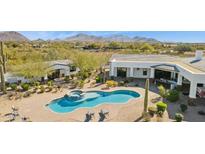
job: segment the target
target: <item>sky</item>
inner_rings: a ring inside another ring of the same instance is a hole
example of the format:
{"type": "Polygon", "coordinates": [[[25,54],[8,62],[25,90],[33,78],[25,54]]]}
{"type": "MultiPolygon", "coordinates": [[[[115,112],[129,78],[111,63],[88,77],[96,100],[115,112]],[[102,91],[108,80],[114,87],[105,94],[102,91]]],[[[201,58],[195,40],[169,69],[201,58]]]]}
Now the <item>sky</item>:
{"type": "Polygon", "coordinates": [[[205,42],[205,31],[20,31],[21,35],[22,34],[31,40],[42,39],[46,40],[51,39],[62,39],[67,37],[76,35],[80,33],[81,33],[98,36],[102,36],[106,37],[112,35],[123,35],[131,37],[136,37],[134,36],[153,38],[159,40],[157,41],[176,42],[181,42],[194,43],[199,42],[197,43],[205,42]]]}

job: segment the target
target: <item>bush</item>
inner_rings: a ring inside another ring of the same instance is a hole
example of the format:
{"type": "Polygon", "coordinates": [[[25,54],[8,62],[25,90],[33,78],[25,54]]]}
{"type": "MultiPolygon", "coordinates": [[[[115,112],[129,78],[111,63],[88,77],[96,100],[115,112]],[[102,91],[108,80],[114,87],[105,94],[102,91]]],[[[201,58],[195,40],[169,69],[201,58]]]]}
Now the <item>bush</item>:
{"type": "Polygon", "coordinates": [[[80,80],[79,83],[78,83],[80,88],[83,88],[85,84],[84,81],[85,80],[80,80]]]}
{"type": "Polygon", "coordinates": [[[97,76],[96,79],[96,83],[100,83],[101,81],[101,80],[100,76],[97,76]]]}
{"type": "Polygon", "coordinates": [[[68,83],[70,82],[70,77],[68,76],[66,76],[64,80],[67,84],[68,83]]]}
{"type": "Polygon", "coordinates": [[[72,80],[73,78],[74,80],[75,75],[76,74],[72,74],[70,75],[72,80]]]}
{"type": "Polygon", "coordinates": [[[39,93],[44,93],[45,92],[45,88],[42,84],[40,87],[40,91],[37,92],[39,93]]]}
{"type": "Polygon", "coordinates": [[[40,86],[40,82],[35,82],[35,86],[40,86]]]}
{"type": "Polygon", "coordinates": [[[49,87],[53,86],[53,81],[48,81],[47,84],[49,87]]]}
{"type": "Polygon", "coordinates": [[[21,84],[21,86],[23,90],[24,91],[28,91],[30,86],[30,85],[26,83],[22,83],[24,84],[21,84]]]}
{"type": "Polygon", "coordinates": [[[150,106],[149,108],[148,106],[148,111],[150,115],[155,116],[153,115],[157,112],[157,108],[154,106],[150,106]]]}
{"type": "Polygon", "coordinates": [[[121,81],[117,84],[120,86],[124,86],[125,84],[125,82],[123,81],[121,81]]]}
{"type": "Polygon", "coordinates": [[[168,92],[167,99],[168,100],[171,102],[177,102],[175,101],[179,100],[179,91],[175,90],[171,90],[168,92]]]}
{"type": "Polygon", "coordinates": [[[181,122],[184,118],[184,116],[182,114],[178,113],[175,114],[175,119],[177,122],[181,122]]]}
{"type": "Polygon", "coordinates": [[[17,84],[11,84],[10,86],[12,90],[17,90],[17,84]]]}
{"type": "Polygon", "coordinates": [[[157,117],[163,117],[164,112],[162,111],[158,111],[157,113],[157,117]]]}
{"type": "Polygon", "coordinates": [[[167,92],[163,85],[159,85],[161,86],[158,86],[159,94],[161,97],[166,98],[167,96],[167,92]]]}
{"type": "Polygon", "coordinates": [[[110,80],[106,81],[107,88],[108,87],[115,87],[119,84],[118,83],[112,80],[110,80]]]}
{"type": "Polygon", "coordinates": [[[182,112],[185,112],[188,108],[186,104],[180,104],[180,108],[182,112]]]}
{"type": "Polygon", "coordinates": [[[161,101],[156,103],[158,113],[160,111],[164,112],[167,108],[167,104],[161,101]]]}

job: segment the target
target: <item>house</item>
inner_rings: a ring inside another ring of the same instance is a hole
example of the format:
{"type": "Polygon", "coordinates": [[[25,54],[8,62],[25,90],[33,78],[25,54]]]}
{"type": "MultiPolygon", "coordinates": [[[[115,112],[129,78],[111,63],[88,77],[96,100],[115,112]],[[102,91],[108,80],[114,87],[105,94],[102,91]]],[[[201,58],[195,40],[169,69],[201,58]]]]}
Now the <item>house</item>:
{"type": "MultiPolygon", "coordinates": [[[[57,61],[52,61],[44,62],[48,64],[49,74],[44,74],[46,75],[42,77],[35,80],[42,81],[50,79],[52,80],[58,78],[69,76],[73,74],[76,74],[79,70],[79,69],[75,67],[72,63],[72,61],[68,60],[55,60],[57,61]]],[[[28,79],[22,76],[18,76],[11,72],[7,72],[5,75],[5,79],[6,83],[26,83],[30,82],[30,79],[28,79]]]]}
{"type": "Polygon", "coordinates": [[[196,51],[195,57],[189,58],[184,58],[175,56],[163,55],[148,55],[118,54],[113,55],[110,60],[110,70],[109,75],[110,77],[133,78],[149,78],[155,81],[167,83],[169,84],[171,88],[185,84],[189,85],[188,88],[188,93],[190,98],[196,98],[197,91],[197,87],[205,87],[205,59],[203,56],[203,51],[196,51]]]}

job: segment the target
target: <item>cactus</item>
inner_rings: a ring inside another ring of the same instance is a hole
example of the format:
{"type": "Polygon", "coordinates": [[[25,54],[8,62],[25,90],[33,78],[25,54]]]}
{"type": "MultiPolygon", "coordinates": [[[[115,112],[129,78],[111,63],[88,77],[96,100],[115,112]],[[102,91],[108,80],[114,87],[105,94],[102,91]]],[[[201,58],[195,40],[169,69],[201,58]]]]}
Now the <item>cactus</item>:
{"type": "Polygon", "coordinates": [[[5,95],[6,91],[5,80],[4,75],[6,72],[6,56],[4,55],[3,48],[3,44],[4,43],[0,42],[0,71],[1,85],[1,89],[5,95]]]}
{"type": "Polygon", "coordinates": [[[148,99],[149,85],[149,79],[146,79],[145,88],[145,92],[144,103],[144,107],[143,114],[144,116],[147,112],[148,106],[148,99]]]}

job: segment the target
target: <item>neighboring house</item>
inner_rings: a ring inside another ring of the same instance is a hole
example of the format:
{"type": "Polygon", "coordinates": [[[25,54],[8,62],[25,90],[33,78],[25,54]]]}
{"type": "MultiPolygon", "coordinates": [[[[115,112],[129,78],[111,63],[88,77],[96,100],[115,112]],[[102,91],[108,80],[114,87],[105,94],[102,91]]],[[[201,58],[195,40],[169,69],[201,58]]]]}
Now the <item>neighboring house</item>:
{"type": "Polygon", "coordinates": [[[191,58],[183,58],[174,56],[164,55],[135,55],[131,54],[126,55],[120,54],[113,55],[110,60],[110,70],[109,75],[112,77],[118,77],[125,78],[129,77],[134,78],[149,78],[160,82],[169,83],[171,88],[172,88],[178,85],[187,84],[188,82],[189,88],[189,98],[196,98],[197,87],[205,87],[205,59],[202,51],[196,51],[195,57],[191,58]]]}
{"type": "MultiPolygon", "coordinates": [[[[40,78],[38,78],[35,80],[42,81],[49,79],[54,79],[69,76],[72,74],[76,74],[79,70],[79,69],[72,65],[72,61],[68,60],[59,60],[55,61],[51,61],[47,62],[49,67],[48,69],[50,70],[49,74],[44,74],[46,75],[40,78]]],[[[26,83],[30,82],[30,79],[26,79],[26,78],[22,76],[18,76],[13,74],[10,72],[9,72],[5,74],[5,81],[8,83],[26,83]]]]}

